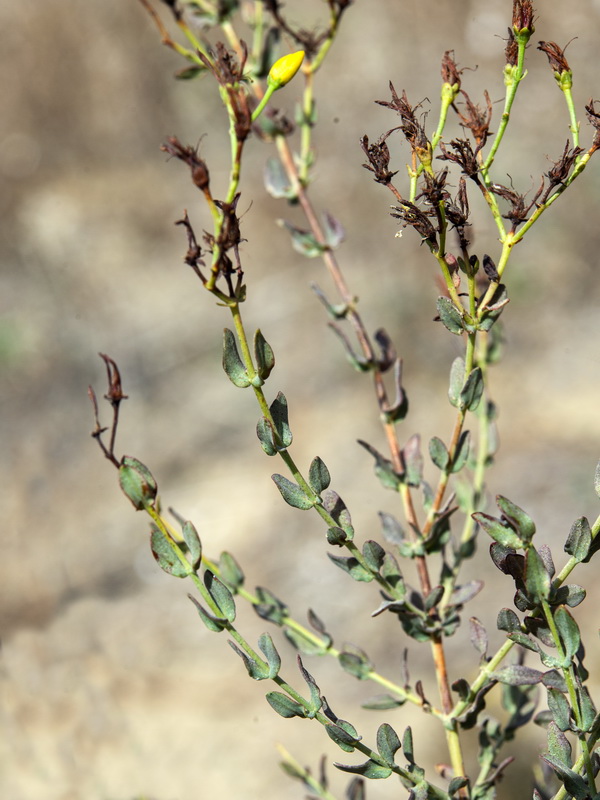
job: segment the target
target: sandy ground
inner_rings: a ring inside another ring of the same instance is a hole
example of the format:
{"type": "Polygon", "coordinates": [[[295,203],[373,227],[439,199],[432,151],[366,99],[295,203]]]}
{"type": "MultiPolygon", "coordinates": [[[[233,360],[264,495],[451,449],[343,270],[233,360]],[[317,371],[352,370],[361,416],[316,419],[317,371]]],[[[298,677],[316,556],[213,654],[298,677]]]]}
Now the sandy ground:
{"type": "MultiPolygon", "coordinates": [[[[100,350],[119,361],[129,399],[124,409],[118,451],[141,457],[157,476],[164,501],[195,521],[209,553],[232,550],[245,568],[249,586],[266,585],[288,602],[298,619],[312,606],[325,620],[336,641],[363,644],[381,671],[395,676],[406,641],[392,619],[368,617],[379,601],[373,588],[351,583],[328,563],[319,521],[284,506],[268,476],[277,469],[255,443],[256,410],[249,396],[234,389],[219,368],[224,311],[206,298],[182,262],[185,242],[173,223],[187,206],[200,227],[208,224],[183,167],[167,161],[157,148],[170,133],[202,147],[216,184],[225,180],[222,141],[225,122],[209,81],[174,82],[178,59],[162,47],[139,3],[113,0],[0,1],[2,98],[0,121],[0,310],[2,544],[0,694],[1,700],[0,795],[7,800],[195,800],[214,797],[301,798],[302,788],[286,779],[277,766],[277,741],[314,770],[322,753],[339,760],[339,752],[305,723],[277,719],[223,638],[205,631],[185,595],[188,587],[158,571],[148,548],[146,526],[117,489],[115,474],[88,436],[93,424],[85,390],[90,382],[105,391],[100,350]]],[[[431,265],[409,231],[399,240],[387,213],[390,200],[361,167],[360,136],[375,138],[397,120],[371,101],[386,98],[388,80],[435,109],[441,54],[452,47],[461,65],[479,68],[464,74],[477,99],[487,85],[495,105],[503,98],[501,38],[510,20],[507,0],[456,3],[355,0],[319,82],[318,173],[312,189],[317,207],[335,213],[349,233],[339,256],[370,328],[385,325],[403,356],[412,411],[402,434],[447,435],[453,417],[442,395],[458,344],[431,323],[436,293],[431,265]]],[[[502,449],[489,486],[531,510],[557,557],[572,519],[598,513],[591,481],[598,454],[598,200],[600,185],[599,161],[520,249],[507,316],[506,355],[494,376],[502,449]]],[[[279,360],[269,387],[287,394],[295,436],[294,455],[306,467],[317,453],[329,465],[336,489],[350,505],[360,540],[377,536],[377,510],[395,511],[394,497],[377,486],[357,437],[384,448],[368,379],[351,372],[307,284],[315,280],[331,291],[320,264],[297,257],[274,219],[296,213],[266,196],[261,186],[266,149],[253,142],[242,188],[244,257],[250,290],[245,314],[250,328],[261,326],[279,360]]],[[[515,108],[515,160],[498,162],[527,191],[563,150],[568,122],[545,58],[532,47],[527,99],[515,108]]],[[[534,39],[577,40],[569,47],[578,108],[599,91],[600,3],[582,0],[566,13],[550,0],[544,2],[534,39]]],[[[325,661],[307,663],[339,715],[349,718],[372,740],[378,720],[357,706],[374,692],[325,661]]],[[[484,549],[472,569],[492,587],[473,611],[488,627],[494,642],[496,609],[511,602],[510,586],[493,572],[484,549]]],[[[477,658],[463,637],[449,642],[454,677],[473,674],[477,658]]],[[[440,732],[427,729],[416,753],[427,763],[440,760],[440,732]]],[[[411,645],[411,668],[434,693],[426,649],[411,645]]],[[[425,724],[422,716],[405,708],[385,718],[398,729],[425,724]]],[[[255,641],[267,624],[242,608],[241,624],[255,641]]],[[[398,785],[383,782],[368,787],[371,799],[397,796],[398,785]]],[[[493,253],[495,232],[484,222],[475,247],[493,253]]],[[[521,748],[525,770],[542,744],[540,738],[521,748]]],[[[587,666],[598,668],[598,646],[590,634],[587,666]]],[[[333,790],[341,797],[346,782],[330,767],[333,790]]],[[[600,598],[593,583],[587,605],[588,622],[600,598]]],[[[280,98],[290,111],[296,98],[291,85],[280,98]]],[[[314,5],[289,0],[288,13],[314,5]]],[[[397,169],[407,154],[394,144],[397,169]]],[[[281,646],[293,675],[293,651],[281,646]]]]}

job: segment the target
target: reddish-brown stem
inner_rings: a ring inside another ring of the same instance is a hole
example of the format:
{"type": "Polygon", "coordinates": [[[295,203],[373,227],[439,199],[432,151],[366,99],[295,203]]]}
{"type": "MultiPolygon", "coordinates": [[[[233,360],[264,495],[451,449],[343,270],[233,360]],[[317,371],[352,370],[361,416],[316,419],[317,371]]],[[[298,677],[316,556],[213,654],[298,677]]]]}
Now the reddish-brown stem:
{"type": "MultiPolygon", "coordinates": [[[[423,529],[423,536],[427,536],[431,529],[435,521],[436,515],[441,507],[447,487],[450,473],[444,472],[441,476],[428,518],[424,524],[423,529]]],[[[451,461],[454,459],[459,440],[463,429],[464,419],[464,412],[460,412],[457,417],[448,450],[451,461]]]]}
{"type": "MultiPolygon", "coordinates": [[[[341,297],[348,306],[348,317],[354,329],[365,358],[371,363],[375,364],[372,347],[361,318],[354,306],[354,300],[345,281],[333,252],[325,250],[323,259],[341,297]]],[[[321,226],[303,185],[300,181],[291,151],[286,140],[282,137],[278,141],[280,157],[287,174],[295,190],[313,235],[320,244],[325,244],[325,238],[321,226]]],[[[444,647],[441,637],[438,633],[431,641],[432,651],[439,692],[444,711],[447,715],[452,710],[453,704],[450,689],[444,647]]],[[[384,428],[395,469],[401,474],[404,472],[402,453],[393,423],[385,422],[384,428]]],[[[405,512],[413,540],[416,538],[419,527],[410,489],[406,484],[402,484],[401,491],[405,512]]],[[[426,596],[431,592],[431,582],[425,556],[417,556],[415,561],[422,593],[426,596]]],[[[387,397],[381,370],[375,366],[374,371],[375,390],[380,407],[387,397]]],[[[402,199],[400,194],[391,183],[387,185],[398,200],[402,199]]]]}
{"type": "Polygon", "coordinates": [[[176,50],[174,43],[161,19],[148,0],[139,0],[151,17],[161,36],[162,43],[176,50]]]}

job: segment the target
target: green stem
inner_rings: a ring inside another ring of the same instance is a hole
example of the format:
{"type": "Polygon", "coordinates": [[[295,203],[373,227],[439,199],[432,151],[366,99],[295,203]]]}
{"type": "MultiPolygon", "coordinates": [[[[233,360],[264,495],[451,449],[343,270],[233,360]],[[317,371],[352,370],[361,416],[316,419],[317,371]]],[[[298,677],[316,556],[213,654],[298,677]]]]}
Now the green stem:
{"type": "Polygon", "coordinates": [[[312,120],[314,99],[313,94],[313,70],[307,71],[302,103],[301,141],[300,158],[300,165],[298,177],[302,185],[306,186],[308,182],[308,176],[311,160],[312,120]]]}
{"type": "Polygon", "coordinates": [[[591,157],[591,153],[589,150],[580,158],[569,177],[556,190],[545,203],[540,206],[514,235],[513,244],[521,240],[525,234],[540,217],[558,198],[573,182],[581,173],[585,168],[591,157]]]}
{"type": "MultiPolygon", "coordinates": [[[[515,643],[510,640],[506,640],[488,662],[481,666],[479,673],[471,685],[468,697],[457,702],[448,717],[450,719],[456,719],[461,716],[472,703],[477,693],[487,682],[491,675],[512,649],[515,643]]],[[[559,588],[569,576],[579,562],[575,558],[571,557],[562,569],[555,577],[552,582],[553,589],[559,588]]],[[[600,532],[600,514],[591,527],[593,540],[600,532]]],[[[536,608],[531,612],[530,617],[535,617],[540,610],[536,608]]]]}
{"type": "Polygon", "coordinates": [[[498,287],[502,276],[506,268],[514,246],[522,237],[512,232],[508,232],[502,244],[502,249],[499,261],[497,266],[498,280],[490,282],[485,294],[479,304],[477,317],[480,321],[489,303],[490,302],[498,287]]]}
{"type": "Polygon", "coordinates": [[[458,85],[452,85],[448,83],[444,83],[442,87],[441,96],[440,113],[436,130],[431,140],[432,153],[434,153],[438,145],[441,140],[447,119],[448,112],[458,93],[459,89],[458,85]]]}
{"type": "Polygon", "coordinates": [[[193,56],[193,60],[202,66],[205,66],[201,59],[199,59],[196,51],[200,53],[210,62],[212,62],[210,54],[206,45],[199,40],[191,30],[182,18],[180,18],[177,23],[185,36],[192,45],[194,49],[193,56]]]}
{"type": "MultiPolygon", "coordinates": [[[[315,633],[292,617],[284,615],[281,622],[281,627],[290,629],[309,642],[324,655],[328,655],[337,660],[342,652],[330,645],[328,641],[315,633]]],[[[423,701],[421,697],[408,689],[392,681],[374,670],[370,670],[365,674],[364,679],[375,683],[391,692],[401,700],[409,702],[419,707],[423,707],[423,701]]],[[[236,593],[253,606],[260,606],[260,599],[242,586],[236,588],[236,593]]],[[[222,573],[217,563],[202,555],[202,562],[211,572],[223,580],[222,573]]],[[[432,706],[427,706],[427,712],[440,719],[444,719],[444,714],[438,709],[432,706]]]]}
{"type": "Polygon", "coordinates": [[[283,759],[282,766],[287,767],[291,776],[299,779],[319,797],[323,800],[336,800],[335,796],[319,781],[312,776],[309,770],[304,768],[279,744],[278,749],[283,759]]]}
{"type": "Polygon", "coordinates": [[[580,126],[578,122],[571,90],[572,85],[572,81],[563,83],[559,81],[559,85],[563,92],[569,114],[570,122],[570,128],[573,138],[573,147],[575,148],[579,147],[579,138],[580,126]]]}
{"type": "MultiPolygon", "coordinates": [[[[236,119],[229,95],[227,86],[221,86],[219,90],[222,101],[227,110],[229,119],[229,131],[231,155],[231,161],[228,190],[224,201],[226,205],[231,205],[235,198],[238,188],[241,175],[241,163],[244,141],[238,140],[235,129],[236,119]]],[[[208,291],[213,292],[216,286],[216,282],[219,276],[219,264],[222,253],[222,248],[219,242],[225,220],[225,212],[221,210],[215,220],[214,231],[214,245],[210,276],[207,281],[205,287],[208,291]]]]}
{"type": "MultiPolygon", "coordinates": [[[[221,618],[222,614],[221,610],[213,599],[208,590],[188,560],[172,534],[170,528],[154,508],[148,504],[145,509],[167,540],[173,552],[187,572],[187,576],[191,578],[204,601],[215,616],[221,618]]],[[[228,620],[225,627],[228,632],[251,659],[267,668],[266,662],[256,652],[247,641],[228,620]]]]}
{"type": "Polygon", "coordinates": [[[258,64],[260,60],[262,51],[264,36],[264,26],[265,22],[264,13],[264,7],[263,0],[255,0],[254,7],[254,16],[252,25],[253,29],[252,58],[254,64],[258,64]]]}
{"type": "MultiPolygon", "coordinates": [[[[378,764],[389,769],[394,773],[415,786],[420,782],[419,778],[414,776],[411,772],[396,765],[391,765],[387,762],[376,752],[360,741],[353,742],[354,749],[362,753],[368,758],[378,764]]],[[[309,702],[281,677],[277,676],[272,680],[287,694],[297,703],[309,712],[310,716],[308,718],[314,719],[326,728],[330,726],[332,722],[329,718],[319,711],[314,713],[309,702]]],[[[448,800],[448,795],[440,789],[428,783],[428,797],[438,800],[448,800]]]]}
{"type": "MultiPolygon", "coordinates": [[[[276,426],[268,404],[261,386],[255,385],[258,381],[258,376],[255,369],[238,302],[229,302],[229,307],[233,317],[234,323],[240,346],[242,359],[259,405],[263,415],[270,423],[275,436],[278,441],[278,454],[302,490],[313,502],[313,507],[329,527],[336,527],[337,523],[323,506],[321,497],[315,493],[302,474],[288,450],[279,439],[276,426]]],[[[347,541],[344,546],[365,570],[370,573],[383,589],[393,597],[397,597],[397,589],[378,573],[373,572],[366,562],[361,552],[352,541],[347,541]]]]}
{"type": "Polygon", "coordinates": [[[252,122],[256,121],[264,109],[270,99],[276,88],[274,84],[268,84],[265,93],[257,106],[252,114],[252,122]]]}
{"type": "Polygon", "coordinates": [[[516,34],[516,38],[518,46],[517,64],[513,67],[506,65],[505,70],[505,81],[507,89],[504,108],[499,127],[491,147],[489,153],[482,166],[482,174],[487,183],[488,177],[488,172],[494,160],[505,133],[510,117],[512,107],[520,82],[525,77],[524,66],[525,52],[527,43],[530,37],[529,32],[526,35],[516,34]]]}
{"type": "MultiPolygon", "coordinates": [[[[568,667],[562,669],[576,723],[580,730],[578,737],[585,766],[589,786],[592,791],[592,796],[596,795],[596,791],[593,766],[591,760],[591,755],[585,735],[581,730],[582,726],[582,716],[578,696],[573,666],[571,662],[568,667]]],[[[566,659],[566,653],[548,601],[542,600],[542,609],[559,657],[564,663],[566,659]]]]}

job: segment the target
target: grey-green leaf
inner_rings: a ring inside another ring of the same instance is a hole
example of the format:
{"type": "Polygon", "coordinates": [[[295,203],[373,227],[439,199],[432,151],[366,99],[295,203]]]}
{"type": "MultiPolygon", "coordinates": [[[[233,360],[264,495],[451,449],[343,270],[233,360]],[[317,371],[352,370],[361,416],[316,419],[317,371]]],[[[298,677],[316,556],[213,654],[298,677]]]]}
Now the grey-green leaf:
{"type": "Polygon", "coordinates": [[[391,514],[384,512],[377,512],[381,522],[383,536],[391,544],[399,545],[403,543],[406,538],[404,530],[396,518],[391,514]]]}
{"type": "Polygon", "coordinates": [[[288,607],[271,592],[267,589],[260,586],[256,586],[256,594],[259,602],[253,605],[254,609],[258,616],[277,625],[281,626],[284,622],[288,614],[288,607]]]}
{"type": "Polygon", "coordinates": [[[194,605],[202,621],[207,628],[209,630],[213,632],[220,632],[228,626],[226,620],[218,618],[206,611],[200,603],[193,596],[188,594],[188,596],[194,605]]]}
{"type": "Polygon", "coordinates": [[[523,548],[524,544],[514,529],[504,524],[499,520],[483,512],[475,512],[472,517],[494,540],[504,547],[512,548],[516,550],[523,548]]]}
{"type": "Polygon", "coordinates": [[[263,633],[259,638],[258,645],[265,657],[269,666],[268,678],[271,679],[275,678],[278,674],[281,666],[281,659],[272,639],[269,633],[263,633]]]}
{"type": "Polygon", "coordinates": [[[548,705],[554,722],[558,728],[562,732],[569,730],[571,717],[571,711],[569,703],[565,696],[560,692],[555,689],[549,688],[547,691],[548,705]]]}
{"type": "Polygon", "coordinates": [[[405,757],[409,764],[413,765],[415,764],[413,738],[411,726],[407,726],[404,732],[402,740],[402,749],[405,757]]]}
{"type": "Polygon", "coordinates": [[[461,357],[457,357],[452,364],[450,376],[450,381],[448,395],[450,402],[454,407],[459,407],[461,392],[464,384],[465,376],[465,362],[461,357]]]}
{"type": "Polygon", "coordinates": [[[574,522],[569,532],[567,540],[564,547],[565,551],[579,562],[585,561],[589,555],[592,542],[592,534],[590,525],[586,517],[581,517],[574,522]]]}
{"type": "Polygon", "coordinates": [[[175,550],[175,546],[154,523],[151,523],[151,549],[155,559],[161,568],[167,573],[179,578],[184,578],[193,572],[192,566],[188,563],[182,563],[175,550]]]}
{"type": "Polygon", "coordinates": [[[236,613],[235,602],[232,594],[222,581],[209,570],[207,569],[204,574],[204,583],[211,597],[217,606],[222,616],[230,622],[235,621],[236,613]]]}
{"type": "Polygon", "coordinates": [[[401,742],[395,730],[388,723],[383,723],[378,729],[376,737],[378,751],[384,761],[390,766],[394,766],[394,760],[395,754],[401,747],[401,742]]]}
{"type": "Polygon", "coordinates": [[[359,765],[342,765],[338,763],[334,763],[334,766],[342,771],[350,773],[357,774],[369,779],[387,779],[392,773],[392,769],[379,764],[370,759],[366,762],[359,765]]]}
{"type": "Polygon", "coordinates": [[[525,582],[528,596],[531,601],[537,604],[548,599],[550,593],[551,583],[551,578],[541,557],[535,548],[532,545],[527,551],[525,565],[525,582]]]}
{"type": "Polygon", "coordinates": [[[476,410],[483,394],[484,386],[483,374],[480,367],[477,367],[470,372],[460,393],[459,404],[460,408],[472,411],[476,410]]]}
{"type": "Polygon", "coordinates": [[[309,468],[308,482],[317,495],[319,495],[330,486],[331,479],[329,471],[321,458],[317,456],[313,460],[309,468]]]}
{"type": "Polygon", "coordinates": [[[542,681],[542,672],[522,665],[510,665],[491,673],[491,677],[498,681],[512,686],[529,685],[533,685],[542,681]]]}
{"type": "Polygon", "coordinates": [[[345,649],[339,654],[338,659],[343,669],[361,681],[368,678],[373,666],[367,654],[359,648],[347,645],[345,649]]]}
{"type": "Polygon", "coordinates": [[[302,229],[284,220],[279,220],[279,224],[290,232],[293,248],[299,253],[309,258],[320,257],[326,248],[326,246],[318,242],[313,233],[307,230],[302,229]]]}
{"type": "Polygon", "coordinates": [[[297,650],[307,655],[323,655],[328,650],[323,644],[303,634],[302,632],[286,627],[284,630],[284,634],[286,638],[297,650]]]}
{"type": "Polygon", "coordinates": [[[349,723],[343,720],[337,720],[337,723],[325,726],[325,730],[329,736],[340,748],[346,752],[353,752],[356,744],[360,741],[360,737],[354,727],[349,723]]]}
{"type": "Polygon", "coordinates": [[[363,708],[370,710],[388,710],[399,707],[406,702],[404,699],[399,699],[387,694],[381,694],[371,698],[361,704],[363,708]]]}
{"type": "Polygon", "coordinates": [[[531,517],[518,506],[506,498],[501,495],[497,495],[496,502],[503,514],[517,530],[521,537],[526,542],[530,542],[537,528],[531,517]]]}
{"type": "Polygon", "coordinates": [[[554,620],[564,646],[565,654],[567,660],[569,663],[578,651],[581,643],[581,636],[577,623],[565,606],[560,606],[554,614],[554,620]]]}
{"type": "Polygon", "coordinates": [[[577,691],[581,713],[581,723],[580,727],[584,732],[589,733],[595,725],[596,721],[596,709],[588,691],[587,687],[579,687],[577,691]]]}
{"type": "Polygon", "coordinates": [[[296,193],[281,162],[278,158],[269,158],[265,166],[264,175],[264,181],[267,192],[273,197],[277,199],[292,199],[296,197],[296,193]]]}
{"type": "Polygon", "coordinates": [[[515,612],[508,608],[502,608],[498,614],[497,619],[497,629],[510,633],[520,631],[520,622],[515,612]]]}
{"type": "Polygon", "coordinates": [[[272,456],[276,455],[278,451],[273,428],[269,420],[262,416],[257,423],[256,432],[260,443],[263,450],[268,456],[272,456]]]}
{"type": "Polygon", "coordinates": [[[269,679],[271,670],[268,664],[258,660],[237,646],[233,641],[229,640],[228,643],[231,647],[241,658],[248,673],[251,678],[258,681],[269,679]]]}
{"type": "Polygon", "coordinates": [[[551,722],[548,727],[547,733],[548,739],[548,753],[554,761],[559,763],[566,768],[570,768],[572,763],[572,753],[571,746],[567,738],[555,723],[551,722]]]}
{"type": "Polygon", "coordinates": [[[239,354],[233,332],[229,329],[225,327],[224,331],[222,364],[225,372],[233,384],[240,388],[245,388],[249,386],[251,382],[243,362],[239,354]]]}
{"type": "Polygon", "coordinates": [[[335,556],[328,553],[330,560],[343,570],[349,574],[354,580],[362,582],[368,582],[372,581],[374,577],[373,573],[364,568],[354,557],[349,557],[335,556]]]}
{"type": "Polygon", "coordinates": [[[142,462],[135,458],[127,456],[123,456],[118,471],[119,483],[122,490],[137,510],[142,510],[153,502],[157,493],[157,484],[151,472],[142,462]]]}
{"type": "Polygon", "coordinates": [[[446,470],[450,461],[450,457],[447,448],[441,439],[435,436],[429,441],[429,453],[432,461],[437,468],[442,471],[446,470]]]}
{"type": "Polygon", "coordinates": [[[436,300],[436,305],[440,320],[451,333],[458,335],[462,333],[464,329],[462,315],[449,297],[441,296],[436,300]]]}
{"type": "Polygon", "coordinates": [[[188,560],[195,571],[197,569],[201,561],[202,549],[200,539],[195,527],[190,521],[185,521],[182,527],[182,534],[185,542],[188,548],[188,560]]]}
{"type": "Polygon", "coordinates": [[[378,573],[383,563],[385,552],[383,548],[376,542],[372,540],[367,540],[363,546],[363,554],[366,564],[374,573],[378,573]]]}
{"type": "Polygon", "coordinates": [[[459,439],[451,467],[451,473],[458,473],[465,465],[469,456],[470,448],[470,431],[463,431],[459,439]]]}
{"type": "Polygon", "coordinates": [[[290,718],[297,717],[306,718],[306,712],[304,707],[283,693],[273,691],[266,694],[266,698],[269,704],[279,715],[285,718],[290,718]]]}
{"type": "MultiPolygon", "coordinates": [[[[549,755],[540,757],[548,763],[559,776],[568,795],[577,800],[589,800],[590,794],[587,784],[581,776],[573,770],[568,768],[548,754],[549,755]]],[[[596,800],[597,795],[594,795],[594,800],[596,800]]]]}
{"type": "Polygon", "coordinates": [[[233,555],[226,551],[220,554],[219,565],[221,578],[225,584],[234,591],[243,585],[245,576],[242,570],[233,555]]]}
{"type": "Polygon", "coordinates": [[[423,472],[423,457],[421,452],[420,439],[419,434],[415,434],[409,438],[402,451],[406,471],[405,478],[406,483],[411,486],[417,487],[421,485],[423,472]]]}
{"type": "Polygon", "coordinates": [[[288,420],[288,408],[287,401],[282,392],[278,392],[277,396],[270,406],[270,410],[276,430],[282,445],[287,448],[291,445],[293,439],[288,420]]]}
{"type": "Polygon", "coordinates": [[[322,707],[323,703],[320,690],[314,678],[306,669],[303,664],[300,656],[297,657],[298,665],[303,678],[309,687],[310,697],[310,711],[306,712],[308,717],[313,718],[322,707]]]}
{"type": "Polygon", "coordinates": [[[272,474],[272,478],[286,503],[293,507],[303,510],[308,510],[314,506],[315,502],[312,498],[308,497],[301,487],[279,474],[272,474]]]}
{"type": "Polygon", "coordinates": [[[254,338],[254,350],[258,375],[263,382],[268,378],[275,365],[275,359],[273,351],[271,347],[264,337],[260,329],[257,329],[254,338]]]}
{"type": "Polygon", "coordinates": [[[401,477],[396,471],[391,461],[385,457],[369,444],[361,439],[357,442],[368,451],[372,455],[375,460],[374,470],[376,475],[384,487],[397,491],[401,482],[401,477]]]}
{"type": "Polygon", "coordinates": [[[475,617],[471,617],[469,621],[470,633],[470,638],[471,642],[482,658],[485,659],[488,647],[488,637],[484,625],[475,617]]]}

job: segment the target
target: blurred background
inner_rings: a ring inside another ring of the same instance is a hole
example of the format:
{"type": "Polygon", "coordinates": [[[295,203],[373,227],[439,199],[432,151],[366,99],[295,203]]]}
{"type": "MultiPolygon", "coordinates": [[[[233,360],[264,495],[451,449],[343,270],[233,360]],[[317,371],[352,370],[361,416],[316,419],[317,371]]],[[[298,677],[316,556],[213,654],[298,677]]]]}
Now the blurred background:
{"type": "MultiPolygon", "coordinates": [[[[118,361],[127,395],[116,451],[141,458],[156,475],[163,501],[194,521],[210,555],[232,550],[246,571],[248,586],[267,585],[303,620],[310,606],[324,619],[338,646],[349,640],[366,648],[379,670],[396,678],[402,649],[409,645],[411,673],[435,696],[427,649],[407,641],[392,617],[369,618],[379,599],[372,587],[354,583],[328,562],[320,520],[285,507],[269,476],[280,468],[256,446],[254,400],[231,385],[220,369],[222,327],[230,323],[183,262],[185,236],[174,224],[186,207],[199,231],[210,222],[184,167],[158,151],[168,134],[201,148],[217,195],[226,182],[226,121],[211,80],[175,81],[181,60],[161,45],[155,28],[136,0],[0,1],[2,86],[0,124],[0,360],[2,529],[0,693],[4,735],[0,744],[0,794],[10,800],[97,800],[301,797],[304,791],[280,772],[275,745],[280,741],[304,764],[316,769],[321,753],[340,761],[340,751],[302,722],[278,719],[223,638],[205,631],[187,597],[188,586],[161,573],[149,552],[146,522],[119,492],[115,472],[88,435],[94,426],[86,387],[106,391],[101,351],[118,361]]],[[[453,48],[468,92],[479,103],[487,87],[498,119],[503,95],[503,41],[510,18],[510,0],[439,2],[435,0],[355,0],[317,82],[318,116],[313,201],[339,218],[348,235],[338,257],[370,329],[385,326],[403,357],[411,411],[400,436],[449,437],[454,412],[445,400],[448,371],[460,343],[435,324],[436,272],[411,230],[396,239],[397,223],[388,216],[391,197],[363,168],[359,140],[366,132],[372,141],[399,121],[373,100],[389,98],[388,81],[436,119],[441,54],[453,48]]],[[[520,246],[510,270],[504,361],[494,371],[492,389],[499,406],[500,453],[489,479],[490,496],[500,492],[530,511],[560,565],[562,544],[573,519],[598,514],[592,479],[598,455],[598,269],[600,164],[595,162],[520,246]]],[[[360,540],[378,536],[377,510],[399,512],[394,496],[379,487],[357,437],[385,449],[369,379],[351,371],[308,284],[314,280],[334,299],[321,263],[297,256],[277,218],[301,222],[298,212],[265,195],[262,176],[270,146],[251,139],[242,184],[243,258],[250,292],[244,316],[249,330],[261,326],[279,361],[266,389],[285,391],[290,407],[294,457],[305,469],[316,454],[322,456],[353,515],[360,540]]],[[[509,149],[498,158],[496,178],[526,193],[561,154],[569,131],[566,111],[544,55],[530,46],[528,74],[515,108],[509,149]]],[[[590,96],[599,97],[600,1],[543,2],[533,38],[568,43],[583,144],[592,139],[582,108],[590,96]]],[[[306,662],[334,708],[372,741],[380,716],[355,709],[374,692],[324,660],[306,662]]],[[[468,574],[490,584],[473,609],[497,646],[496,612],[512,600],[511,583],[492,568],[484,545],[468,574]]],[[[398,730],[414,725],[418,760],[427,764],[446,759],[438,728],[419,739],[423,716],[405,707],[384,717],[398,730]]],[[[464,633],[449,642],[453,678],[473,676],[477,658],[464,633]]],[[[540,737],[518,747],[524,763],[513,766],[500,792],[512,796],[544,744],[540,737]]],[[[323,2],[289,0],[284,13],[309,27],[322,18],[323,2]]],[[[589,601],[575,613],[595,631],[593,611],[600,599],[589,565],[574,578],[589,589],[589,601]]],[[[498,254],[495,230],[482,214],[473,240],[476,253],[498,254]]],[[[241,627],[255,640],[267,625],[241,606],[241,627]]],[[[393,797],[399,788],[388,781],[368,785],[369,798],[393,797]]],[[[275,98],[291,114],[298,90],[292,83],[275,98]]],[[[404,171],[407,149],[392,137],[393,168],[404,171]]],[[[599,667],[598,646],[589,633],[588,668],[599,667]]],[[[331,767],[332,790],[340,796],[347,781],[331,767]]],[[[293,651],[281,644],[293,675],[293,651]]]]}

